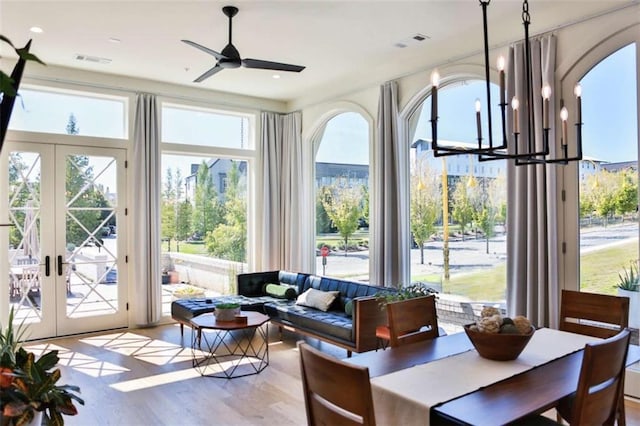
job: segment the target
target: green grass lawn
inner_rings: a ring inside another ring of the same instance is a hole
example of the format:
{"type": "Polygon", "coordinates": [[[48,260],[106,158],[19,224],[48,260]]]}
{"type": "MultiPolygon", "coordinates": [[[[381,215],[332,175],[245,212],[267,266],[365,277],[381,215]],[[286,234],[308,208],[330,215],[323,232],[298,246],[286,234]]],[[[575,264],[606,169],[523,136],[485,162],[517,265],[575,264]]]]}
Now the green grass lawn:
{"type": "MultiPolygon", "coordinates": [[[[179,252],[182,253],[188,254],[207,255],[206,248],[205,244],[197,244],[185,242],[179,242],[179,252]]],[[[168,249],[168,245],[166,241],[162,241],[162,251],[167,253],[168,249]]],[[[178,251],[175,241],[171,241],[171,251],[178,251]]]]}
{"type": "MultiPolygon", "coordinates": [[[[581,256],[581,269],[580,274],[581,278],[580,289],[584,291],[608,294],[616,294],[616,284],[618,280],[618,271],[621,271],[623,266],[628,267],[629,263],[637,258],[637,242],[633,241],[623,244],[590,252],[581,256]]],[[[465,274],[454,275],[448,282],[443,282],[443,292],[453,294],[465,296],[473,300],[501,300],[506,298],[506,264],[494,268],[465,274]]],[[[440,277],[436,275],[414,276],[412,281],[440,282],[440,277]]]]}
{"type": "Polygon", "coordinates": [[[608,294],[616,294],[616,284],[618,280],[618,273],[625,267],[629,267],[631,261],[637,259],[638,243],[635,241],[601,250],[594,251],[581,257],[581,269],[580,273],[581,279],[580,288],[584,291],[608,294]]]}

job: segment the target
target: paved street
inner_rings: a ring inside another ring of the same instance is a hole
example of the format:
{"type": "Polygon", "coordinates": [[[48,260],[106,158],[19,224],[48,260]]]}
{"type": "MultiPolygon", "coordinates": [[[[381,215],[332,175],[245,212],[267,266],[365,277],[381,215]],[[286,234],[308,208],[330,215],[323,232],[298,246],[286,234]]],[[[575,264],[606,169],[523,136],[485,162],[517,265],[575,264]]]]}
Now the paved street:
{"type": "MultiPolygon", "coordinates": [[[[502,234],[491,238],[489,244],[489,253],[486,252],[486,241],[482,239],[476,239],[472,236],[466,236],[464,242],[460,239],[454,239],[449,242],[450,256],[450,271],[451,275],[469,272],[479,269],[490,268],[506,262],[506,236],[502,234]]],[[[600,227],[583,230],[581,238],[581,249],[583,253],[638,239],[638,224],[634,222],[612,225],[606,228],[600,227]]],[[[369,263],[369,250],[350,253],[345,257],[343,252],[333,252],[328,256],[325,274],[339,277],[350,276],[362,279],[368,277],[369,263]]],[[[420,264],[420,251],[416,249],[411,249],[411,276],[417,276],[429,274],[441,274],[443,269],[443,244],[440,240],[426,243],[424,251],[424,264],[420,264]]],[[[322,259],[320,255],[316,259],[316,271],[322,274],[322,259]]]]}

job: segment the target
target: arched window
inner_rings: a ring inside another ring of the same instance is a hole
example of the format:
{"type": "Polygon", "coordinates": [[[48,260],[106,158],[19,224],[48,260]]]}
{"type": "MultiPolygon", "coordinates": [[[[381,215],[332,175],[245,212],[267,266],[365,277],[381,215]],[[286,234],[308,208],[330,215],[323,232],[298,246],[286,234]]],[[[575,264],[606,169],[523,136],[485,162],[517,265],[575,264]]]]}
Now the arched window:
{"type": "MultiPolygon", "coordinates": [[[[473,309],[471,302],[480,301],[504,304],[506,287],[506,161],[496,161],[480,165],[476,155],[460,155],[435,158],[431,149],[431,98],[426,98],[409,119],[409,123],[416,123],[410,132],[410,224],[412,236],[411,263],[411,283],[420,282],[440,292],[441,322],[449,327],[473,321],[472,315],[467,319],[460,318],[461,305],[473,309]],[[451,317],[445,316],[447,300],[451,301],[451,317]]],[[[438,138],[442,145],[471,146],[477,144],[475,113],[475,100],[479,98],[486,112],[486,85],[482,80],[457,81],[443,87],[439,92],[439,115],[438,138]]],[[[500,123],[497,86],[492,84],[492,130],[495,144],[500,144],[500,123]]],[[[488,126],[485,119],[483,134],[488,135],[488,126]]]]}
{"type": "MultiPolygon", "coordinates": [[[[590,166],[579,168],[579,205],[580,225],[579,290],[610,294],[619,293],[616,283],[636,291],[632,295],[632,306],[638,298],[637,281],[631,282],[631,272],[637,277],[639,252],[638,247],[638,168],[637,87],[636,44],[632,43],[605,57],[586,73],[580,82],[583,88],[583,140],[584,162],[590,166]]],[[[630,326],[637,327],[640,323],[640,313],[632,312],[630,316],[630,326]]]]}
{"type": "Polygon", "coordinates": [[[315,159],[316,248],[316,270],[318,274],[346,277],[368,281],[369,272],[369,124],[359,113],[345,112],[335,116],[325,124],[319,143],[315,159]],[[328,247],[328,256],[323,256],[327,251],[323,247],[328,247]]]}

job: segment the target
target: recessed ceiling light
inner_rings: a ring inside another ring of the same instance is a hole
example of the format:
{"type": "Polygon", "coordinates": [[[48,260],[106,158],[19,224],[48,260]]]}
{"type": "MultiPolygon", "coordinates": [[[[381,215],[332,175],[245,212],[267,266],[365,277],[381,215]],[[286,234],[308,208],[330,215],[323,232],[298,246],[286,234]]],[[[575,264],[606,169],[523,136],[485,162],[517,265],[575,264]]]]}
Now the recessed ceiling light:
{"type": "Polygon", "coordinates": [[[43,33],[43,29],[39,27],[35,26],[30,28],[30,31],[34,33],[43,33]]]}
{"type": "Polygon", "coordinates": [[[279,79],[280,77],[280,75],[278,74],[274,74],[272,77],[275,79],[279,79]]]}
{"type": "Polygon", "coordinates": [[[116,44],[121,42],[121,40],[117,38],[113,37],[109,37],[108,40],[108,41],[112,43],[116,43],[116,44]]]}

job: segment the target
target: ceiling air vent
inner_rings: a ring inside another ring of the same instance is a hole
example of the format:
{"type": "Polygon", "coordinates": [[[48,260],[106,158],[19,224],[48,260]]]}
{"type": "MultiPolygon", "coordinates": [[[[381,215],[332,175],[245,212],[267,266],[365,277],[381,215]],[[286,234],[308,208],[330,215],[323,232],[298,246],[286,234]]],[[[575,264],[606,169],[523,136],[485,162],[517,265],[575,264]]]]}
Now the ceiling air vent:
{"type": "Polygon", "coordinates": [[[74,59],[81,61],[92,62],[90,63],[108,64],[112,62],[112,60],[111,59],[99,57],[80,54],[75,54],[74,59]]]}
{"type": "Polygon", "coordinates": [[[423,41],[430,39],[430,37],[426,35],[420,33],[416,33],[416,34],[401,40],[395,43],[394,44],[395,47],[400,48],[405,48],[423,41]]]}

